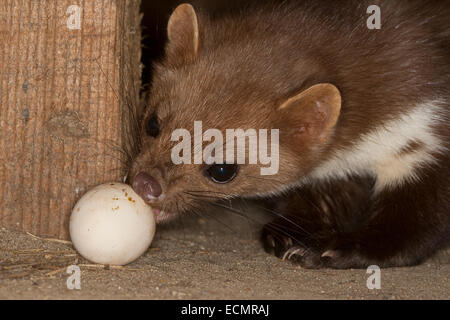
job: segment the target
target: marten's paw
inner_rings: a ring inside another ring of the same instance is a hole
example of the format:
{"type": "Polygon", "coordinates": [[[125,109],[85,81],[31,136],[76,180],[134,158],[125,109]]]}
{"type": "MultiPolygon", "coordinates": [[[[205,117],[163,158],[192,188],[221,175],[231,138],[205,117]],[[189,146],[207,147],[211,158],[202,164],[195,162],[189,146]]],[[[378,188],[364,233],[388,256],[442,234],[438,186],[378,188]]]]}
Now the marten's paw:
{"type": "Polygon", "coordinates": [[[269,227],[264,227],[261,239],[265,250],[267,253],[272,254],[278,257],[278,258],[282,258],[285,253],[295,245],[292,239],[289,235],[283,235],[282,230],[275,231],[269,227]]]}
{"type": "Polygon", "coordinates": [[[368,260],[357,245],[351,245],[339,246],[339,242],[332,238],[320,237],[315,237],[297,232],[292,234],[276,225],[269,224],[264,227],[262,234],[262,240],[265,251],[287,261],[290,261],[308,269],[330,268],[337,269],[360,268],[366,268],[375,262],[368,260]]]}
{"type": "Polygon", "coordinates": [[[301,234],[298,232],[292,233],[282,228],[278,223],[271,223],[264,226],[261,239],[265,250],[267,253],[272,254],[281,259],[297,263],[306,268],[310,268],[315,269],[325,267],[322,261],[327,259],[321,259],[321,251],[317,244],[313,245],[315,240],[306,234],[301,234]]]}

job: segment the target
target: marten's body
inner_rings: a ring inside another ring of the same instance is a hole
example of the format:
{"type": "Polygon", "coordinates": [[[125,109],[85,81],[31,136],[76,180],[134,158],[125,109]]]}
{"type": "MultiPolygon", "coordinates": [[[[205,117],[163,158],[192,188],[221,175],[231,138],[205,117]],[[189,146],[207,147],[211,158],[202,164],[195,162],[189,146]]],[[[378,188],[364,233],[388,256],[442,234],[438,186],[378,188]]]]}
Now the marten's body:
{"type": "Polygon", "coordinates": [[[172,16],[168,26],[169,40],[164,61],[156,66],[149,107],[144,122],[142,151],[134,163],[131,178],[135,189],[152,205],[160,208],[160,219],[196,207],[199,199],[221,199],[235,197],[276,197],[278,213],[285,216],[264,227],[263,240],[266,250],[313,268],[323,267],[346,268],[353,267],[414,265],[449,243],[450,228],[450,7],[446,1],[392,1],[381,3],[382,25],[381,30],[368,30],[366,8],[377,3],[361,1],[302,1],[246,10],[216,20],[196,13],[192,7],[183,4],[172,16]],[[178,128],[192,129],[194,121],[202,121],[204,128],[280,129],[280,170],[276,176],[259,178],[258,166],[221,167],[222,172],[235,169],[235,177],[223,185],[212,182],[205,167],[192,165],[176,166],[170,162],[171,133],[178,128]]]}

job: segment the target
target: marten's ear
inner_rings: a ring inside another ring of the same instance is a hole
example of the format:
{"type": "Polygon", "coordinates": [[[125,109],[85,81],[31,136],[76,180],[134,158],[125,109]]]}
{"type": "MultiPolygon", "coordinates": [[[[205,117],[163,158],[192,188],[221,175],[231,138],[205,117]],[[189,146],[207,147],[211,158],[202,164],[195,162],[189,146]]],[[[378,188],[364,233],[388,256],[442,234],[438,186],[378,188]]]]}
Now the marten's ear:
{"type": "Polygon", "coordinates": [[[168,43],[166,49],[166,53],[169,63],[177,65],[190,62],[197,57],[199,48],[199,29],[197,15],[194,8],[189,4],[180,4],[175,10],[171,16],[168,23],[168,43]]]}
{"type": "Polygon", "coordinates": [[[297,95],[290,98],[281,105],[278,110],[280,118],[280,129],[286,132],[290,141],[301,144],[313,142],[323,144],[327,141],[333,130],[338,120],[340,113],[342,101],[340,91],[332,84],[325,83],[315,85],[297,95]]]}

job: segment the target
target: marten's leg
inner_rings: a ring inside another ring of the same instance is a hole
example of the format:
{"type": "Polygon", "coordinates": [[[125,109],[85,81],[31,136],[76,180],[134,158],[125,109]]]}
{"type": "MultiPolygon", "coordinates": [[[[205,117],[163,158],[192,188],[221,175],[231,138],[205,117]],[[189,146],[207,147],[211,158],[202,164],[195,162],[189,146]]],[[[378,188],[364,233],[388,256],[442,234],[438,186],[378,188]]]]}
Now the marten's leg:
{"type": "Polygon", "coordinates": [[[266,251],[272,252],[279,256],[295,261],[308,268],[364,268],[374,264],[382,267],[405,266],[418,264],[435,252],[437,248],[447,243],[450,232],[450,194],[449,171],[427,168],[419,172],[421,179],[375,193],[364,197],[368,185],[357,180],[351,180],[341,184],[341,190],[334,185],[312,189],[300,195],[291,195],[285,214],[285,217],[265,226],[263,233],[263,240],[266,251]],[[360,188],[354,187],[355,182],[360,188]]]}
{"type": "Polygon", "coordinates": [[[265,226],[263,230],[262,239],[266,251],[272,253],[281,258],[285,258],[293,261],[305,257],[302,262],[311,264],[311,268],[319,262],[308,261],[315,259],[319,251],[324,251],[326,241],[339,230],[345,230],[349,232],[356,230],[368,219],[367,212],[371,202],[371,195],[375,181],[371,178],[355,178],[313,185],[292,192],[286,197],[273,200],[271,209],[277,216],[281,216],[265,226]]]}

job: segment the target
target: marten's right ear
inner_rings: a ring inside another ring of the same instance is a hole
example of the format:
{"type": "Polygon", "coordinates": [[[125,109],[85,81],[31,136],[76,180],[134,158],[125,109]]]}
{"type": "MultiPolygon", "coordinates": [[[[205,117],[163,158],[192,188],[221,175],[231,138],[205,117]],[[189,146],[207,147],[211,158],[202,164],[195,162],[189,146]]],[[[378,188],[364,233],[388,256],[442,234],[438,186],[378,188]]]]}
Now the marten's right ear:
{"type": "Polygon", "coordinates": [[[278,109],[279,125],[281,129],[288,133],[288,141],[293,144],[292,146],[295,150],[306,145],[318,145],[326,143],[332,133],[340,115],[342,99],[339,89],[332,84],[326,83],[317,84],[285,101],[278,109]]]}
{"type": "Polygon", "coordinates": [[[199,29],[197,15],[194,8],[189,4],[180,4],[175,10],[171,16],[168,23],[168,43],[166,49],[166,55],[170,64],[176,65],[180,65],[191,62],[197,57],[199,48],[199,29]]]}

